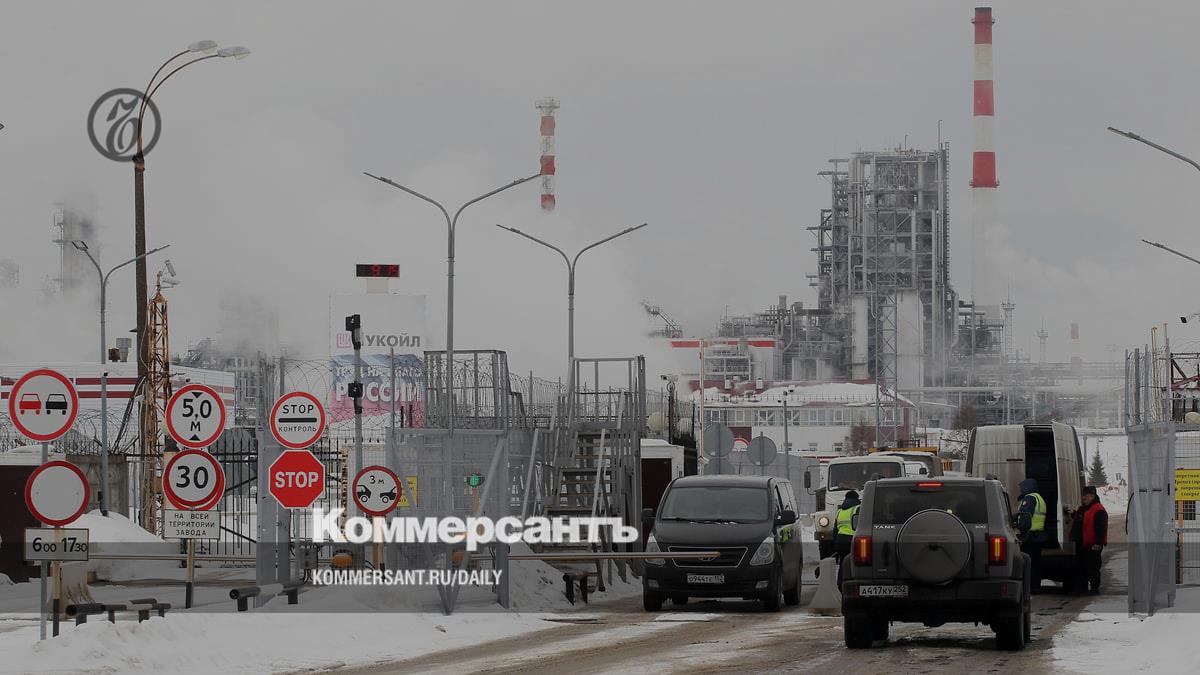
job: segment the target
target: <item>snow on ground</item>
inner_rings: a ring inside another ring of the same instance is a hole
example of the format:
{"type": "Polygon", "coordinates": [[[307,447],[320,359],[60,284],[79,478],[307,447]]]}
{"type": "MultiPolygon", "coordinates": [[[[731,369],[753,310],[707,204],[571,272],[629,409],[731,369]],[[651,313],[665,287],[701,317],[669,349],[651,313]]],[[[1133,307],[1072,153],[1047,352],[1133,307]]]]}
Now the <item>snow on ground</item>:
{"type": "MultiPolygon", "coordinates": [[[[197,587],[197,610],[183,611],[181,585],[97,585],[91,590],[99,602],[124,602],[134,597],[152,596],[176,606],[164,617],[139,624],[130,617],[120,617],[115,625],[96,618],[79,627],[64,622],[61,636],[39,643],[36,616],[38,582],[7,585],[0,589],[0,673],[122,672],[231,673],[320,669],[408,658],[551,628],[552,611],[570,608],[563,591],[562,573],[542,561],[512,561],[510,567],[511,611],[499,607],[490,588],[462,587],[455,615],[443,616],[434,587],[376,586],[314,587],[301,594],[299,605],[289,606],[283,597],[245,613],[236,613],[226,586],[197,587]]],[[[123,517],[92,512],[78,522],[92,530],[92,540],[109,543],[162,543],[123,517]]],[[[135,578],[172,579],[181,572],[172,562],[165,569],[119,568],[112,570],[120,578],[135,578]]],[[[604,593],[594,593],[589,600],[597,602],[640,594],[640,583],[615,579],[604,593]]],[[[205,574],[218,576],[250,570],[207,570],[205,574]]],[[[514,547],[514,554],[529,549],[514,547]]]]}
{"type": "MultiPolygon", "coordinates": [[[[1125,595],[1104,596],[1090,604],[1075,621],[1054,638],[1052,653],[1057,668],[1065,672],[1085,674],[1149,672],[1170,674],[1197,672],[1195,655],[1190,644],[1200,632],[1200,588],[1181,588],[1177,591],[1175,607],[1163,610],[1151,616],[1127,614],[1127,599],[1125,595]]],[[[1123,553],[1114,556],[1108,567],[1115,575],[1123,575],[1126,558],[1123,553]]]]}

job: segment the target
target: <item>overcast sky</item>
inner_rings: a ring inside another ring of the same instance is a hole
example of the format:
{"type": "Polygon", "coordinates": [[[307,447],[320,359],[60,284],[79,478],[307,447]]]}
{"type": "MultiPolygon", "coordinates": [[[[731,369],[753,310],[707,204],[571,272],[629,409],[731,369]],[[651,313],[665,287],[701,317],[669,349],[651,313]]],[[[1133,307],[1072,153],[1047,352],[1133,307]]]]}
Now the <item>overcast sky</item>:
{"type": "MultiPolygon", "coordinates": [[[[935,148],[939,119],[951,149],[951,275],[960,292],[968,289],[972,2],[897,3],[720,2],[466,3],[10,3],[0,24],[0,257],[18,260],[27,292],[58,268],[49,233],[54,202],[85,203],[99,225],[107,263],[132,253],[132,169],[100,157],[86,138],[86,112],[100,94],[118,86],[141,88],[161,61],[195,39],[250,46],[250,59],[205,61],[170,81],[155,98],[165,120],[161,144],[148,156],[147,205],[150,245],[168,243],[183,283],[171,293],[172,348],[178,351],[215,330],[217,300],[228,291],[251,293],[278,307],[284,341],[316,357],[327,345],[328,293],[359,291],[354,262],[398,262],[404,291],[429,294],[431,338],[439,338],[444,317],[445,227],[432,207],[361,176],[378,172],[453,204],[538,169],[538,97],[558,97],[558,211],[542,214],[534,182],[467,210],[459,232],[458,346],[507,349],[516,368],[556,377],[565,359],[565,270],[556,256],[493,226],[502,221],[573,249],[636,222],[650,227],[587,255],[579,266],[579,355],[656,354],[642,336],[649,326],[638,300],[656,302],[693,334],[710,330],[722,313],[750,313],[786,294],[793,300],[812,301],[805,275],[815,270],[810,226],[828,200],[826,161],[860,149],[935,148]]],[[[1154,322],[1170,321],[1173,341],[1200,337],[1200,327],[1180,326],[1177,316],[1200,308],[1190,284],[1200,269],[1138,242],[1144,236],[1200,255],[1193,201],[1200,175],[1182,163],[1104,131],[1107,125],[1129,128],[1182,152],[1200,156],[1193,42],[1200,9],[1195,2],[996,2],[995,50],[999,207],[1003,243],[992,251],[1016,302],[1018,346],[1037,351],[1033,333],[1044,319],[1052,358],[1069,358],[1068,324],[1081,323],[1083,356],[1106,360],[1106,346],[1141,344],[1154,322]]],[[[96,352],[94,304],[39,306],[25,293],[6,295],[0,361],[86,359],[96,352]]],[[[114,335],[133,324],[132,273],[117,273],[110,294],[114,335]]]]}

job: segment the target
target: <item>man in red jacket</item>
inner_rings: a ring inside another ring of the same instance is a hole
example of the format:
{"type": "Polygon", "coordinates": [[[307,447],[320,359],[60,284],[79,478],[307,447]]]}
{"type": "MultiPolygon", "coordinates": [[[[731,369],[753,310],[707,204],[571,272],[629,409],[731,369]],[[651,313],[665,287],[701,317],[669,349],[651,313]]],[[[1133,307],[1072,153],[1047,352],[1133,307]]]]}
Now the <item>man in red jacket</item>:
{"type": "Polygon", "coordinates": [[[1108,519],[1107,512],[1098,499],[1095,487],[1089,486],[1084,488],[1081,499],[1082,505],[1074,514],[1071,531],[1071,538],[1075,545],[1076,564],[1079,577],[1079,589],[1093,594],[1099,594],[1102,549],[1107,543],[1108,519]]]}

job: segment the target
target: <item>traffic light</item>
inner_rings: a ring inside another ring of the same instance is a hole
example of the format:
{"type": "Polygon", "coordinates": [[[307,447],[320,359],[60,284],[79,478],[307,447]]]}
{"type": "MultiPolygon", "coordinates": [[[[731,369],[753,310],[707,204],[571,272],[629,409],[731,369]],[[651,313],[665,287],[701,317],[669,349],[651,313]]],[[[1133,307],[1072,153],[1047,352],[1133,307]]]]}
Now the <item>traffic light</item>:
{"type": "Polygon", "coordinates": [[[345,317],[345,330],[349,332],[351,336],[352,345],[355,350],[359,350],[362,346],[361,335],[361,317],[358,313],[345,317]]]}
{"type": "Polygon", "coordinates": [[[475,472],[464,477],[464,481],[469,487],[476,488],[481,486],[484,481],[484,477],[482,474],[475,472]]]}

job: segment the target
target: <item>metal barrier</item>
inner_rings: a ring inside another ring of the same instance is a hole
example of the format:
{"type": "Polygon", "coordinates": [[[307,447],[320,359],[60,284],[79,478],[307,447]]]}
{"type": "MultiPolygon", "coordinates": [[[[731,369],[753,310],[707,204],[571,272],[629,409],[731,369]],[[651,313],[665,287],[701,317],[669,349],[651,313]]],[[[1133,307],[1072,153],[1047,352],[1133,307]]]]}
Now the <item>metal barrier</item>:
{"type": "Polygon", "coordinates": [[[289,605],[298,604],[298,596],[300,588],[305,584],[299,581],[283,584],[279,583],[235,588],[230,591],[230,598],[237,602],[237,612],[247,611],[249,599],[259,597],[273,597],[283,595],[287,596],[289,605]]]}
{"type": "Polygon", "coordinates": [[[165,612],[171,608],[170,603],[159,603],[153,598],[134,599],[127,603],[85,603],[67,605],[66,614],[69,618],[74,618],[77,626],[86,623],[89,616],[97,615],[106,613],[110,623],[115,623],[115,616],[117,612],[130,611],[137,613],[139,622],[150,619],[150,612],[156,612],[159,617],[165,617],[165,612]]]}

